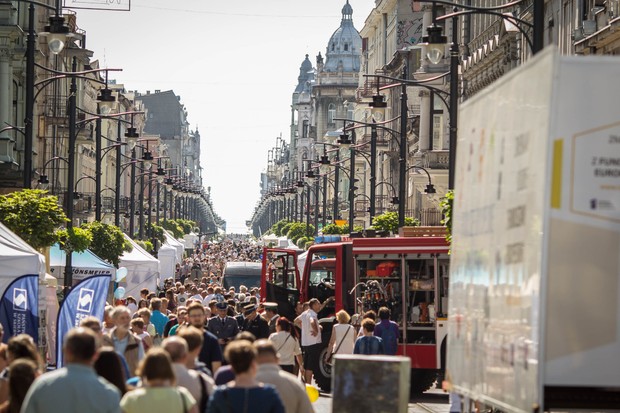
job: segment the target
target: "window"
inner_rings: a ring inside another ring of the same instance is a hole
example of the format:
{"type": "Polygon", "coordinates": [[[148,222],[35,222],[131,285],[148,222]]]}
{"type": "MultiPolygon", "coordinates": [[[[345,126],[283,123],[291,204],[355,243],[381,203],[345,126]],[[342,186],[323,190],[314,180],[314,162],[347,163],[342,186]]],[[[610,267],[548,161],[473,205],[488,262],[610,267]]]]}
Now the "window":
{"type": "Polygon", "coordinates": [[[344,51],[348,51],[348,45],[346,42],[344,45],[344,51]]]}
{"type": "Polygon", "coordinates": [[[354,119],[354,110],[352,109],[347,109],[347,119],[352,120],[354,119]]]}
{"type": "Polygon", "coordinates": [[[336,116],[336,108],[334,104],[332,102],[328,107],[328,124],[332,124],[335,122],[334,120],[336,116]]]}
{"type": "Polygon", "coordinates": [[[439,150],[443,149],[442,139],[443,133],[443,115],[433,115],[433,150],[439,150]]]}
{"type": "Polygon", "coordinates": [[[302,134],[302,138],[308,138],[309,134],[309,122],[308,120],[304,120],[303,123],[302,134]]]}

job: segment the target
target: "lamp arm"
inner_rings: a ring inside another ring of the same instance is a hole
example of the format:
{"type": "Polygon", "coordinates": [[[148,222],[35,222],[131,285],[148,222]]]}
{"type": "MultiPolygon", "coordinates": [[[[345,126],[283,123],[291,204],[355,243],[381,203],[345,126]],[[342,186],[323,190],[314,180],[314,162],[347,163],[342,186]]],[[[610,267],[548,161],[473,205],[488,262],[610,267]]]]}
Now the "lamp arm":
{"type": "MultiPolygon", "coordinates": [[[[458,3],[453,2],[445,0],[433,0],[433,2],[441,5],[457,7],[462,9],[471,11],[484,13],[488,11],[496,11],[511,8],[525,2],[527,0],[517,0],[501,5],[489,7],[481,7],[464,4],[458,3]]],[[[437,18],[437,20],[448,18],[449,15],[445,15],[437,18]]]]}

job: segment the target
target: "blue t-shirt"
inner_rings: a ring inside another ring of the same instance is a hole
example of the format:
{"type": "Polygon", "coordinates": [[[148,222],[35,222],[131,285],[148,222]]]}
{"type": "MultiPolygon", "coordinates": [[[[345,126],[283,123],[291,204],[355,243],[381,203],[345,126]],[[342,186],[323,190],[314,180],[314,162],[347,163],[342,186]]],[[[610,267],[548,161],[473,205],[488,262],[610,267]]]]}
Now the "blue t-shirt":
{"type": "Polygon", "coordinates": [[[207,413],[242,413],[246,412],[257,413],[285,413],[283,404],[275,388],[270,385],[264,385],[259,387],[245,388],[218,386],[210,397],[208,406],[207,413]]]}
{"type": "Polygon", "coordinates": [[[385,354],[383,342],[381,338],[373,336],[362,336],[356,340],[354,348],[354,354],[372,355],[381,354],[385,354]]]}
{"type": "Polygon", "coordinates": [[[397,353],[399,332],[398,324],[392,321],[385,319],[387,320],[381,320],[381,322],[376,325],[374,331],[374,336],[379,337],[383,340],[384,347],[386,355],[394,355],[397,353]]]}

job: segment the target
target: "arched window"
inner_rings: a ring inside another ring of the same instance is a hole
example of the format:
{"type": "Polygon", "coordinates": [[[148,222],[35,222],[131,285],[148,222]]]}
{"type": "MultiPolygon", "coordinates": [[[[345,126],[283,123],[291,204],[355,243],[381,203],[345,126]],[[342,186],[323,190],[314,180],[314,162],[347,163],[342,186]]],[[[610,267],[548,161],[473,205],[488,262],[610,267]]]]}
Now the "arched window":
{"type": "Polygon", "coordinates": [[[335,43],[332,43],[331,50],[334,51],[335,49],[335,43]]]}
{"type": "Polygon", "coordinates": [[[344,45],[344,51],[348,51],[348,45],[346,42],[344,45]]]}
{"type": "Polygon", "coordinates": [[[328,124],[332,124],[334,123],[334,119],[336,116],[336,108],[334,104],[332,103],[330,103],[328,107],[328,124]]]}

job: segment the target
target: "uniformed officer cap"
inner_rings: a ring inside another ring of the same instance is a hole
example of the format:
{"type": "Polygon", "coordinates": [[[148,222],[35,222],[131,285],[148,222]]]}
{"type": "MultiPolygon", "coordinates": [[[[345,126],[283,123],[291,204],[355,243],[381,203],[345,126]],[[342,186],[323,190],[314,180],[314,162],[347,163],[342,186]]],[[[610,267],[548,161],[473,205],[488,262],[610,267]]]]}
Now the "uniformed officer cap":
{"type": "Polygon", "coordinates": [[[278,309],[278,304],[274,302],[264,302],[263,305],[263,307],[267,310],[277,311],[278,309]]]}
{"type": "Polygon", "coordinates": [[[226,310],[228,308],[228,304],[227,303],[222,301],[223,302],[219,302],[216,304],[216,308],[222,310],[226,310]]]}
{"type": "Polygon", "coordinates": [[[249,314],[255,311],[256,311],[257,308],[255,304],[249,304],[245,306],[244,307],[244,314],[249,314]]]}

